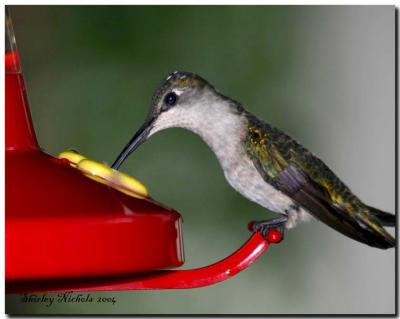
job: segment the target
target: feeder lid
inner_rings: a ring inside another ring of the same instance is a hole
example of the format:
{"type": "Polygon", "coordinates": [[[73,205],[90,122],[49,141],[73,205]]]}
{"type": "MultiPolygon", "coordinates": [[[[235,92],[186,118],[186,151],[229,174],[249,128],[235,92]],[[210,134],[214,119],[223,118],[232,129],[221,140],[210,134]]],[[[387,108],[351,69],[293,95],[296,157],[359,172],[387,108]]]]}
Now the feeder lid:
{"type": "Polygon", "coordinates": [[[25,280],[51,278],[62,278],[125,274],[179,266],[183,264],[183,252],[181,236],[181,217],[177,212],[162,206],[150,199],[138,199],[90,179],[64,161],[50,156],[38,150],[30,152],[6,151],[6,280],[25,280]]]}

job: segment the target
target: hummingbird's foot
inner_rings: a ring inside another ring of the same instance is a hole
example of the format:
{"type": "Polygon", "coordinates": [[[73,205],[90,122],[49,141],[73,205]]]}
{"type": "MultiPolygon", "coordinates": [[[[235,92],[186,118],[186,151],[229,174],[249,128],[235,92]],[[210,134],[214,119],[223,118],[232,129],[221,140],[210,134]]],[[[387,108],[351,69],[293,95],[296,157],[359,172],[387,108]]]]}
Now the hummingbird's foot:
{"type": "Polygon", "coordinates": [[[287,221],[288,217],[284,215],[280,217],[275,219],[252,222],[250,225],[250,230],[254,232],[259,232],[261,233],[263,237],[271,242],[280,242],[284,237],[285,224],[287,221]],[[276,234],[276,231],[280,232],[278,233],[280,234],[276,234]]]}

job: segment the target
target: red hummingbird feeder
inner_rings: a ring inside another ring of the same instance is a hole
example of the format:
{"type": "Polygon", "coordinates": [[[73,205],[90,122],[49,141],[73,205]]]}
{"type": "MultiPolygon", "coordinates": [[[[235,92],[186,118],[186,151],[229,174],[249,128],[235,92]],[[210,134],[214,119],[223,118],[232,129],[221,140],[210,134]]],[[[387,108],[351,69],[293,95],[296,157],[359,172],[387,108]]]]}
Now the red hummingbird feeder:
{"type": "Polygon", "coordinates": [[[265,240],[260,233],[254,233],[246,243],[230,256],[212,265],[196,269],[184,270],[171,270],[184,264],[182,229],[182,219],[179,213],[160,204],[150,198],[137,198],[88,178],[78,170],[70,166],[68,162],[45,153],[38,144],[32,123],[10,16],[6,14],[5,93],[5,275],[7,293],[75,291],[137,290],[144,289],[183,289],[200,287],[214,284],[230,278],[250,265],[265,251],[270,242],[280,242],[281,234],[277,231],[270,231],[269,240],[265,240]]]}

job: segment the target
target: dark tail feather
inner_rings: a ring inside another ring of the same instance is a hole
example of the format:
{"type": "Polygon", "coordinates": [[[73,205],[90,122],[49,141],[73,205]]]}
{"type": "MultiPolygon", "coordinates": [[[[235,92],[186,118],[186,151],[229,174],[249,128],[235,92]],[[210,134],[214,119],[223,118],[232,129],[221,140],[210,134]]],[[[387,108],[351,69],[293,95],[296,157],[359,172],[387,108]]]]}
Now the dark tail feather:
{"type": "MultiPolygon", "coordinates": [[[[383,249],[387,249],[395,246],[395,240],[382,226],[377,219],[365,213],[365,207],[357,207],[362,210],[359,213],[350,211],[343,205],[335,204],[327,194],[327,189],[316,182],[295,165],[290,164],[272,180],[277,188],[287,194],[312,215],[321,221],[345,235],[356,240],[371,246],[383,249]]],[[[259,160],[255,165],[262,174],[265,174],[259,160]]]]}
{"type": "Polygon", "coordinates": [[[362,242],[373,247],[384,249],[395,247],[395,239],[382,228],[378,231],[366,223],[364,219],[355,218],[344,211],[340,207],[332,205],[328,202],[321,199],[313,194],[308,193],[303,189],[294,195],[293,198],[305,208],[315,217],[343,234],[358,241],[362,242]]]}
{"type": "Polygon", "coordinates": [[[380,210],[373,207],[368,206],[368,208],[374,216],[378,218],[382,226],[394,227],[396,224],[396,215],[391,214],[380,210]]]}

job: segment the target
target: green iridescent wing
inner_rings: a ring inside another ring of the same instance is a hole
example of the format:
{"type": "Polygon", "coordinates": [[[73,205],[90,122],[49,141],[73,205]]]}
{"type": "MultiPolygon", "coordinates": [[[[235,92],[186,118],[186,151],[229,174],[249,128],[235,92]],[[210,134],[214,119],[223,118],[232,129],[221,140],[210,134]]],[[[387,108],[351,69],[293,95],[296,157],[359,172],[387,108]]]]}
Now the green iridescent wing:
{"type": "Polygon", "coordinates": [[[304,208],[313,216],[345,235],[374,247],[385,248],[394,247],[394,238],[384,230],[379,221],[359,199],[355,196],[351,192],[324,163],[291,138],[278,130],[260,122],[250,126],[247,143],[248,147],[248,153],[259,173],[263,176],[264,180],[293,199],[299,205],[304,208]]]}

